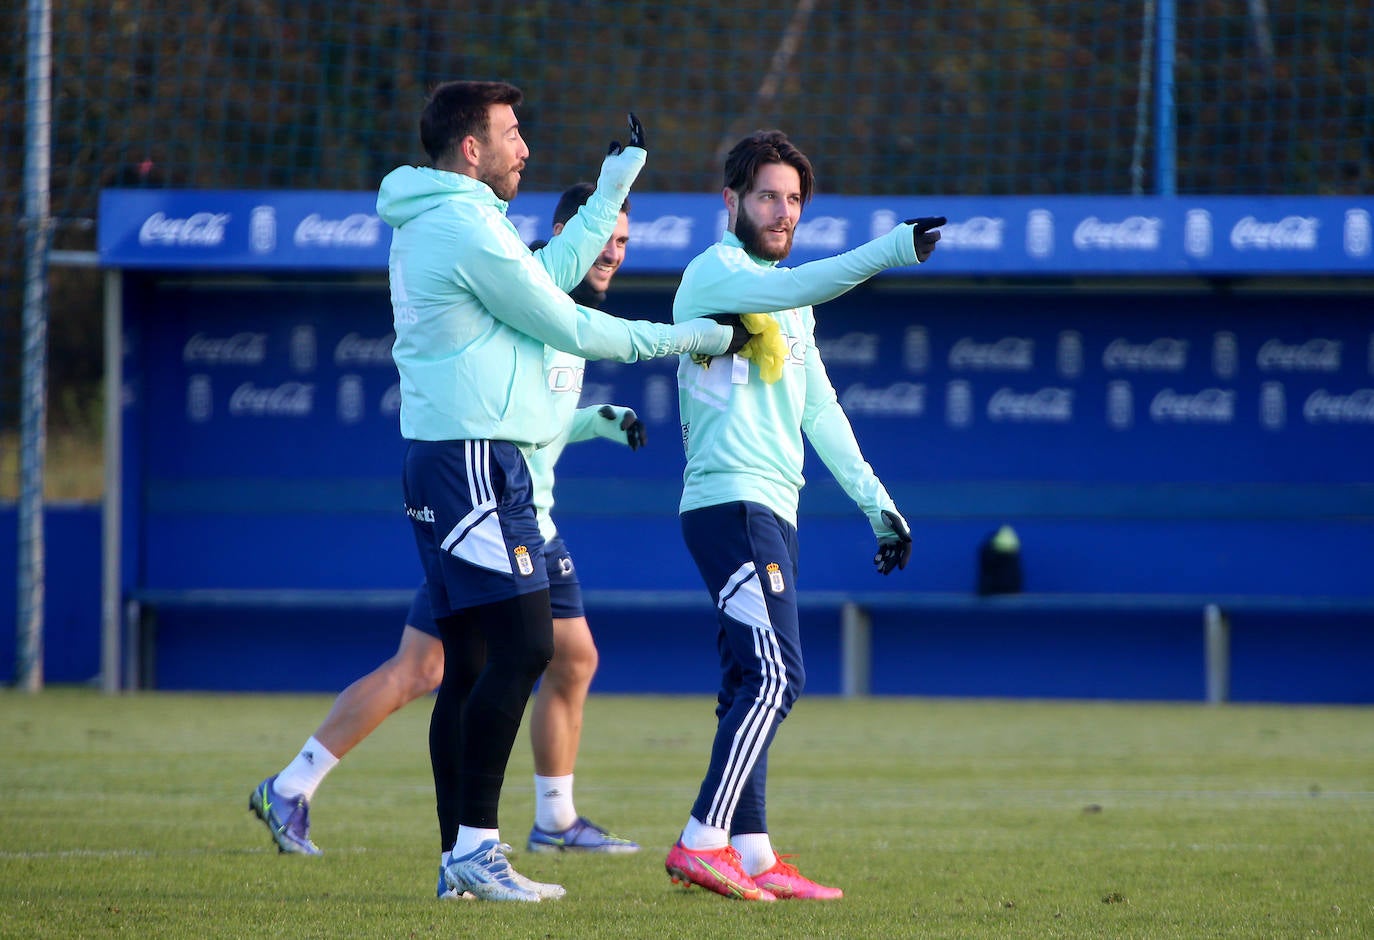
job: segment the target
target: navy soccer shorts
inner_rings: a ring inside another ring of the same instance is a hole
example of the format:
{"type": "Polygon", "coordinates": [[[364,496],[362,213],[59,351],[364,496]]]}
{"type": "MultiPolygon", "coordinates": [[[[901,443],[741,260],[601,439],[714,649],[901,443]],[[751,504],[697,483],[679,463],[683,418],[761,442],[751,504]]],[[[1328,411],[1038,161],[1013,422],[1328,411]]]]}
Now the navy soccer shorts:
{"type": "MultiPolygon", "coordinates": [[[[585,615],[580,585],[572,559],[561,537],[556,536],[545,544],[545,555],[549,584],[552,613],[555,618],[574,619],[585,615]]],[[[437,639],[440,635],[432,612],[427,583],[422,583],[414,595],[405,624],[437,639]]]]}
{"type": "Polygon", "coordinates": [[[575,619],[585,615],[580,584],[573,561],[561,537],[556,535],[546,543],[544,552],[546,561],[553,618],[564,619],[575,619]]]}
{"type": "Polygon", "coordinates": [[[537,524],[528,467],[519,449],[508,441],[411,441],[404,460],[403,482],[406,511],[410,517],[427,583],[432,616],[442,618],[471,607],[501,601],[548,588],[549,582],[544,555],[544,541],[537,524]]]}
{"type": "Polygon", "coordinates": [[[427,584],[422,582],[412,600],[405,624],[418,630],[436,639],[441,639],[431,608],[427,584]]]}

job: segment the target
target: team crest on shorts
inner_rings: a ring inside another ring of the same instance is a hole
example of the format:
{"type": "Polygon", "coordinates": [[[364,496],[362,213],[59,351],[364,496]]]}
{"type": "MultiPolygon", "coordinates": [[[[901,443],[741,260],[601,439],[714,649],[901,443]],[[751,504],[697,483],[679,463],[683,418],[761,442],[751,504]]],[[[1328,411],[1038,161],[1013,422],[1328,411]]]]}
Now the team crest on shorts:
{"type": "Polygon", "coordinates": [[[533,572],[533,565],[527,546],[521,545],[514,548],[514,556],[519,574],[523,576],[530,576],[533,572]]]}
{"type": "Polygon", "coordinates": [[[772,592],[779,593],[783,591],[784,587],[784,583],[780,567],[777,563],[769,563],[766,567],[770,588],[772,592]]]}

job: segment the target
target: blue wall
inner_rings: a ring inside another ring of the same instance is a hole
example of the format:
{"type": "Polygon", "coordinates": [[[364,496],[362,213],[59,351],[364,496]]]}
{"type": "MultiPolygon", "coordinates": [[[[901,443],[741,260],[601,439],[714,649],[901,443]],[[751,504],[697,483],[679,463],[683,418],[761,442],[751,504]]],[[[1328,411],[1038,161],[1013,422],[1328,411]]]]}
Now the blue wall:
{"type": "MultiPolygon", "coordinates": [[[[878,694],[1198,700],[1205,693],[1201,619],[1196,613],[1054,614],[1027,612],[1011,615],[967,611],[898,613],[884,610],[874,614],[872,688],[878,694]]],[[[405,609],[307,615],[277,611],[162,613],[156,686],[162,689],[336,692],[394,652],[405,609]],[[273,655],[263,656],[263,637],[270,637],[273,655]]],[[[1280,615],[1249,612],[1234,621],[1232,695],[1235,701],[1374,703],[1374,622],[1351,614],[1280,615]]],[[[703,591],[699,609],[662,611],[588,610],[603,655],[596,691],[700,694],[716,683],[711,612],[703,591]]],[[[46,594],[45,676],[49,683],[87,682],[99,673],[99,586],[100,512],[92,506],[50,507],[46,520],[50,571],[61,568],[46,594]]],[[[563,525],[588,587],[605,587],[626,578],[624,541],[635,544],[635,577],[672,571],[662,582],[695,590],[695,577],[670,520],[619,519],[610,527],[605,520],[576,514],[563,525]]],[[[803,576],[816,575],[809,586],[834,586],[837,568],[870,589],[867,537],[836,538],[823,521],[804,528],[803,576]],[[817,555],[835,559],[834,565],[807,560],[817,555]]],[[[803,611],[809,694],[835,694],[841,689],[839,621],[834,611],[803,611]]],[[[944,554],[949,581],[971,588],[974,562],[968,552],[937,552],[939,545],[972,546],[977,528],[943,527],[920,538],[911,580],[921,582],[937,555],[944,554]]],[[[0,581],[0,682],[14,680],[14,584],[0,581]]],[[[0,570],[14,570],[15,512],[0,507],[0,570]]],[[[1028,577],[1035,581],[1046,566],[1038,530],[1025,528],[1028,577]]],[[[1237,533],[1236,545],[1251,546],[1258,523],[1237,533]]],[[[1117,583],[1134,592],[1143,580],[1140,572],[1117,583]]],[[[1263,541],[1256,550],[1274,552],[1279,546],[1263,541]]]]}
{"type": "MultiPolygon", "coordinates": [[[[801,516],[803,591],[972,591],[979,542],[1001,523],[1013,524],[1022,540],[1027,591],[1374,597],[1374,304],[1357,290],[1306,293],[1168,285],[1125,291],[1078,285],[948,286],[935,282],[862,288],[818,310],[820,346],[865,453],[912,523],[916,540],[911,568],[886,580],[872,573],[869,528],[816,460],[809,460],[801,516]]],[[[382,279],[286,278],[204,283],[191,276],[134,275],[126,288],[124,588],[413,587],[420,574],[399,500],[396,377],[389,359],[390,312],[382,279]]],[[[1189,613],[1064,614],[876,614],[874,690],[889,693],[1196,699],[1204,693],[1200,616],[1189,613]]],[[[586,586],[701,590],[674,516],[682,463],[672,362],[588,365],[583,396],[633,405],[649,424],[649,447],[634,454],[601,440],[568,449],[561,462],[556,515],[586,586]]],[[[337,690],[393,651],[404,610],[341,614],[161,612],[156,683],[163,688],[337,690]],[[262,656],[264,635],[283,655],[262,656]]],[[[1236,621],[1234,697],[1253,700],[1374,701],[1374,622],[1354,615],[1252,615],[1236,621]]],[[[701,692],[714,686],[713,627],[704,601],[701,611],[589,611],[604,654],[599,690],[701,692]]],[[[54,509],[49,521],[48,680],[85,681],[98,671],[99,513],[54,509]]],[[[807,612],[810,691],[839,691],[837,615],[807,612]]],[[[623,277],[609,301],[616,313],[665,319],[672,299],[664,287],[623,277]]],[[[0,675],[13,676],[13,583],[0,584],[0,675]]],[[[0,512],[0,571],[13,570],[13,512],[0,512]]]]}
{"type": "MultiPolygon", "coordinates": [[[[101,554],[101,515],[98,508],[87,505],[66,504],[49,506],[44,519],[47,581],[44,598],[44,680],[55,683],[77,683],[98,679],[100,670],[101,554]]],[[[16,677],[17,578],[8,575],[17,571],[17,513],[13,504],[0,504],[0,571],[6,574],[0,581],[0,682],[13,682],[16,677]]]]}

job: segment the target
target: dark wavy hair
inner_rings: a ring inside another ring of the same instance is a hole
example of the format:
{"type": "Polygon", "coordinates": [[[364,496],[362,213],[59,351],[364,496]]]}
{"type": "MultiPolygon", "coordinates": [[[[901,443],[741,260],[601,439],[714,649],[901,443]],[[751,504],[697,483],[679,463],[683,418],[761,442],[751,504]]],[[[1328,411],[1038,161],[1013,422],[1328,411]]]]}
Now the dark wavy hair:
{"type": "Polygon", "coordinates": [[[434,89],[422,112],[420,119],[420,136],[423,147],[435,164],[449,156],[452,148],[469,135],[485,141],[489,132],[489,109],[491,105],[509,105],[513,108],[523,103],[523,92],[515,86],[501,81],[451,81],[439,85],[434,89]]]}
{"type": "Polygon", "coordinates": [[[761,166],[778,163],[792,166],[799,173],[803,205],[808,203],[814,191],[814,171],[808,158],[779,130],[759,130],[739,141],[729,152],[724,165],[724,186],[742,195],[751,191],[761,166]]]}

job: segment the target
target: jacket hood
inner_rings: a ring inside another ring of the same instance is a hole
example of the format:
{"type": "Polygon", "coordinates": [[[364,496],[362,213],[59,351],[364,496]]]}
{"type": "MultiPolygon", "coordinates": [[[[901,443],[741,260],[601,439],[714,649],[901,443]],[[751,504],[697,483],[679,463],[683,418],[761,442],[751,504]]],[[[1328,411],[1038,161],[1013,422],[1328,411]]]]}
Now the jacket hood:
{"type": "Polygon", "coordinates": [[[380,185],[377,200],[377,210],[380,218],[395,229],[426,212],[452,200],[468,200],[497,207],[504,214],[508,204],[499,199],[486,184],[465,175],[428,167],[402,166],[387,174],[380,185]]]}

